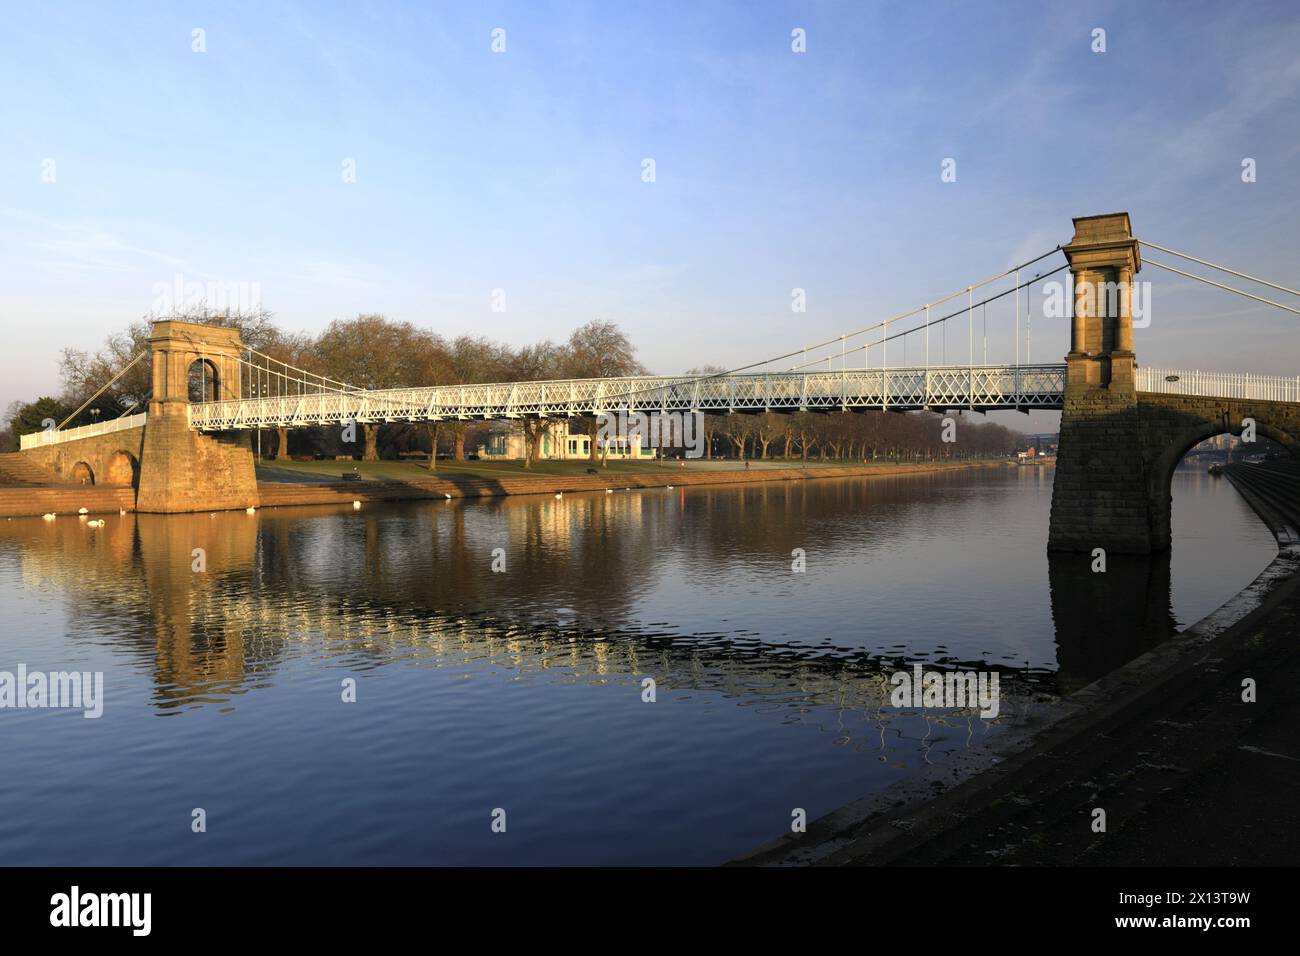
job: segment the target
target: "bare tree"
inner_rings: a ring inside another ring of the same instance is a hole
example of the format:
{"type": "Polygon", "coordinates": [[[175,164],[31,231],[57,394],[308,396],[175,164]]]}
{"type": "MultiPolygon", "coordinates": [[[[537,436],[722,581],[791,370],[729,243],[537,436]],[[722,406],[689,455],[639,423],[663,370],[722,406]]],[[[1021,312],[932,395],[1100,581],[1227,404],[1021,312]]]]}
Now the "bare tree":
{"type": "MultiPolygon", "coordinates": [[[[645,369],[634,358],[635,349],[629,337],[616,325],[608,321],[593,320],[575,330],[568,341],[562,363],[562,376],[570,378],[606,378],[645,374],[645,369]]],[[[598,456],[597,442],[599,423],[595,415],[583,416],[583,425],[589,438],[589,459],[594,462],[598,456]]],[[[639,400],[648,397],[634,396],[639,400]]]]}
{"type": "MultiPolygon", "coordinates": [[[[438,384],[453,375],[446,345],[441,338],[430,331],[419,329],[408,322],[396,322],[377,314],[364,314],[350,320],[336,320],[316,339],[313,348],[324,373],[359,388],[380,389],[438,384]]],[[[376,424],[363,424],[363,460],[374,461],[379,459],[378,445],[380,426],[376,424]]]]}
{"type": "MultiPolygon", "coordinates": [[[[534,381],[554,378],[563,361],[563,353],[549,340],[518,349],[511,358],[509,381],[534,381]]],[[[525,443],[525,468],[530,468],[536,458],[540,440],[548,423],[548,419],[540,418],[525,418],[521,420],[525,443]]]]}

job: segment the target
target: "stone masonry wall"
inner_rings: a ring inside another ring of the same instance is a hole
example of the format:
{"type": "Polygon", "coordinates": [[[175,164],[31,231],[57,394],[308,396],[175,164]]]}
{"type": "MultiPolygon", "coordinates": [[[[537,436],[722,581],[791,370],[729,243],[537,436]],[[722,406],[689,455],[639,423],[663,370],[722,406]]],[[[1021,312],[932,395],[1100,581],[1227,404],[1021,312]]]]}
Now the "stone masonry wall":
{"type": "Polygon", "coordinates": [[[1048,549],[1055,551],[1090,551],[1097,547],[1123,554],[1146,554],[1151,550],[1147,485],[1138,446],[1138,410],[1135,393],[1101,387],[1077,387],[1067,390],[1054,480],[1048,549]]]}
{"type": "Polygon", "coordinates": [[[168,513],[241,509],[259,504],[252,451],[248,434],[238,433],[209,436],[189,429],[183,405],[168,403],[151,407],[145,430],[140,481],[136,509],[141,512],[168,513]]]}
{"type": "Polygon", "coordinates": [[[1255,420],[1257,437],[1273,439],[1300,457],[1300,404],[1257,400],[1219,399],[1147,393],[1138,393],[1139,444],[1146,474],[1153,550],[1168,549],[1171,539],[1171,485],[1173,472],[1184,454],[1197,443],[1222,432],[1241,436],[1244,418],[1255,420]]]}
{"type": "Polygon", "coordinates": [[[69,441],[53,445],[24,450],[22,454],[63,482],[75,482],[73,471],[78,462],[85,462],[91,469],[95,485],[131,486],[138,477],[139,464],[142,459],[144,427],[137,427],[112,433],[69,441]],[[123,459],[114,460],[119,452],[130,456],[132,468],[131,474],[122,468],[123,459]]]}
{"type": "Polygon", "coordinates": [[[1254,419],[1258,436],[1274,439],[1300,456],[1300,404],[1254,400],[1233,400],[1115,391],[1105,388],[1078,388],[1067,391],[1054,484],[1049,541],[1049,550],[1090,552],[1095,547],[1122,554],[1145,554],[1170,548],[1171,486],[1173,472],[1184,454],[1199,441],[1226,432],[1241,435],[1243,418],[1254,419]]]}

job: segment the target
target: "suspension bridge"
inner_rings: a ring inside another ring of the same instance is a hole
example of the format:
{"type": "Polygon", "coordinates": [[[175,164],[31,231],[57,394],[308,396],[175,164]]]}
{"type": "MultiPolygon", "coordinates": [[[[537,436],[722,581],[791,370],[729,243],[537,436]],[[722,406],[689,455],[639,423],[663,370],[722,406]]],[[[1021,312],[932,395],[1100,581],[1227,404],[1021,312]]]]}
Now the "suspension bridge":
{"type": "Polygon", "coordinates": [[[169,320],[156,322],[150,342],[152,393],[147,412],[112,421],[24,436],[21,447],[48,468],[71,478],[74,468],[135,474],[137,511],[180,512],[256,505],[257,488],[247,435],[250,430],[367,423],[574,417],[625,412],[767,413],[935,410],[1059,410],[1063,411],[1049,546],[1055,550],[1111,549],[1140,554],[1169,547],[1169,479],[1185,451],[1206,437],[1253,428],[1300,454],[1300,377],[1138,367],[1133,350],[1134,277],[1145,264],[1300,315],[1300,308],[1142,256],[1143,246],[1296,297],[1300,292],[1133,236],[1128,213],[1076,218],[1072,241],[916,308],[843,335],[725,372],[697,375],[551,380],[365,389],[283,363],[241,343],[238,330],[169,320]],[[1063,363],[1031,363],[1030,310],[1019,294],[1068,268],[1074,281],[1070,349],[1063,363]],[[1014,296],[1014,359],[1004,364],[988,363],[987,305],[1014,296]],[[949,361],[948,329],[964,330],[965,362],[949,361]],[[895,353],[922,354],[923,360],[889,365],[891,342],[895,353]],[[1050,271],[1038,264],[1059,254],[1067,261],[1050,271]]]}

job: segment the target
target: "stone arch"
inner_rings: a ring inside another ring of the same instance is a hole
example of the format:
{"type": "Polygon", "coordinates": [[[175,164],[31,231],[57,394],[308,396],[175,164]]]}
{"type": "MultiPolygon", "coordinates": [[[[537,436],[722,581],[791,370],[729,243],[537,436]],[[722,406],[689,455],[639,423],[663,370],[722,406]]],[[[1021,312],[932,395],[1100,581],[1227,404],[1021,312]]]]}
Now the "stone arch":
{"type": "Polygon", "coordinates": [[[134,455],[124,450],[118,450],[109,456],[102,473],[102,482],[107,485],[122,486],[134,486],[137,480],[139,464],[134,455]]]}
{"type": "Polygon", "coordinates": [[[187,380],[188,398],[190,402],[204,402],[215,401],[220,393],[219,373],[216,365],[212,360],[205,358],[196,358],[189,364],[187,372],[187,380]]]}
{"type": "Polygon", "coordinates": [[[84,461],[78,461],[73,466],[71,470],[71,480],[75,483],[86,485],[93,485],[95,484],[93,471],[88,463],[84,461]]]}
{"type": "MultiPolygon", "coordinates": [[[[1185,455],[1201,442],[1222,434],[1231,434],[1239,437],[1243,430],[1240,415],[1224,415],[1187,424],[1165,436],[1162,450],[1153,458],[1148,471],[1148,493],[1151,501],[1152,531],[1153,540],[1168,548],[1171,540],[1172,486],[1174,472],[1185,455]]],[[[1300,430],[1284,427],[1255,417],[1257,436],[1270,439],[1287,450],[1292,456],[1300,460],[1300,430]]]]}

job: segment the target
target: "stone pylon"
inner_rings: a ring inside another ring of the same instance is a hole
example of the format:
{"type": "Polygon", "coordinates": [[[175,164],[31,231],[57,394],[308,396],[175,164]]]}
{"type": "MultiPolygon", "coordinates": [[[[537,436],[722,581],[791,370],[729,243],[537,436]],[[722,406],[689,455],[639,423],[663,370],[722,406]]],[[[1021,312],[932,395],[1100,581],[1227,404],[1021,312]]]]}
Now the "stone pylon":
{"type": "Polygon", "coordinates": [[[246,432],[208,436],[189,428],[188,406],[192,400],[217,401],[239,399],[241,376],[239,357],[243,346],[237,329],[170,320],[155,322],[150,339],[153,393],[149,402],[142,450],[136,508],[141,512],[166,513],[242,509],[259,503],[250,437],[246,432]],[[192,381],[200,394],[191,394],[192,381]]]}
{"type": "Polygon", "coordinates": [[[1148,483],[1142,453],[1133,339],[1132,286],[1142,262],[1127,212],[1074,219],[1075,236],[1064,249],[1074,281],[1074,309],[1058,458],[1055,472],[1048,548],[1054,551],[1091,551],[1096,548],[1127,554],[1147,554],[1161,546],[1154,540],[1148,483]]]}

